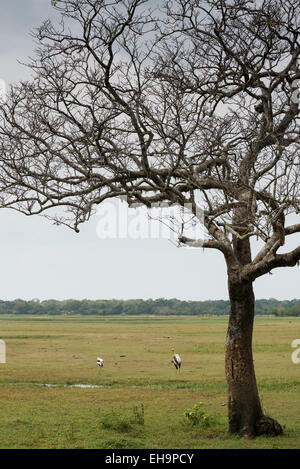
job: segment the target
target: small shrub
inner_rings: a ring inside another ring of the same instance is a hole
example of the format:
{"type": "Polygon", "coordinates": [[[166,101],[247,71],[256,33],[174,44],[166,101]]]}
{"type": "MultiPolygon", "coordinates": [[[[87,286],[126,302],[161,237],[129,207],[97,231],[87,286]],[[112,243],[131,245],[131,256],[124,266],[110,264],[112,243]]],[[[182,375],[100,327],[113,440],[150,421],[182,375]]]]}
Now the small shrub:
{"type": "Polygon", "coordinates": [[[142,404],[139,406],[134,406],[131,410],[121,409],[117,410],[113,408],[109,411],[102,415],[100,422],[103,428],[121,432],[128,432],[135,428],[136,425],[144,425],[144,405],[142,404]]]}
{"type": "Polygon", "coordinates": [[[212,425],[216,422],[216,416],[212,414],[210,414],[204,410],[204,405],[201,401],[200,403],[194,405],[191,409],[187,409],[184,411],[184,415],[188,421],[192,426],[195,426],[208,427],[212,425]]]}
{"type": "Polygon", "coordinates": [[[145,421],[144,412],[144,405],[142,404],[139,406],[134,406],[133,409],[133,420],[136,424],[140,425],[144,425],[145,421]]]}
{"type": "Polygon", "coordinates": [[[102,416],[100,420],[101,425],[106,429],[109,429],[117,431],[124,432],[128,431],[131,427],[130,423],[127,417],[121,414],[114,409],[110,410],[112,411],[108,411],[104,414],[102,416]]]}

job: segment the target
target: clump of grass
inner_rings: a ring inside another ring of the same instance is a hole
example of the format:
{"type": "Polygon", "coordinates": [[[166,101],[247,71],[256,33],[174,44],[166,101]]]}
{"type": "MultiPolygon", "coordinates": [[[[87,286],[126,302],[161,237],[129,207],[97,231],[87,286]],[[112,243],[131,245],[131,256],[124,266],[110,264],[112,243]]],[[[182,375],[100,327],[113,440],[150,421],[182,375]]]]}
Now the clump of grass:
{"type": "Polygon", "coordinates": [[[144,406],[142,403],[140,406],[136,405],[131,409],[128,410],[124,409],[117,409],[113,408],[103,414],[100,420],[102,427],[108,430],[112,430],[120,432],[128,432],[135,429],[137,425],[138,426],[144,425],[145,421],[144,412],[144,406]]]}
{"type": "Polygon", "coordinates": [[[184,410],[184,416],[187,420],[189,424],[193,426],[197,426],[205,428],[209,427],[215,424],[217,421],[216,415],[208,413],[204,408],[204,406],[203,402],[199,402],[201,403],[195,404],[192,408],[184,410]]]}
{"type": "Polygon", "coordinates": [[[143,448],[143,445],[141,441],[135,438],[113,437],[111,438],[105,439],[101,441],[101,445],[96,447],[100,447],[104,449],[132,449],[143,448]]]}
{"type": "Polygon", "coordinates": [[[74,424],[72,423],[64,429],[64,433],[63,433],[66,440],[66,441],[71,442],[75,440],[75,433],[74,424]]]}
{"type": "Polygon", "coordinates": [[[137,405],[133,407],[133,414],[135,423],[139,425],[143,425],[145,424],[144,405],[142,404],[140,404],[140,406],[137,405]]]}

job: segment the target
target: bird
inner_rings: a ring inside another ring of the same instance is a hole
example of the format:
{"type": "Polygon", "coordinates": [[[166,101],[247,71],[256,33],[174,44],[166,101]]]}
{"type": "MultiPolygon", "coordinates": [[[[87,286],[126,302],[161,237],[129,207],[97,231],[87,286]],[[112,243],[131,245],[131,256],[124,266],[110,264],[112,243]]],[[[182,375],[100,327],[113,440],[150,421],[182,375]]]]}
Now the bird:
{"type": "Polygon", "coordinates": [[[97,364],[101,367],[103,367],[104,363],[104,360],[101,358],[97,357],[97,364]]]}
{"type": "Polygon", "coordinates": [[[171,363],[173,363],[176,369],[179,370],[180,370],[181,364],[182,362],[180,357],[179,354],[175,354],[174,348],[171,349],[171,350],[173,358],[172,357],[171,363]]]}

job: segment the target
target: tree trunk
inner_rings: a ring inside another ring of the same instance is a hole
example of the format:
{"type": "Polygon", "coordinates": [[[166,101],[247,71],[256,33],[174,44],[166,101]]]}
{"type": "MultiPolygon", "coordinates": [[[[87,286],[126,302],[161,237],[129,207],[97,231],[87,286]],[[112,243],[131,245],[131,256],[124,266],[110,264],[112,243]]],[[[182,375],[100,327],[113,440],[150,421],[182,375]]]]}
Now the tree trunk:
{"type": "Polygon", "coordinates": [[[252,338],[255,302],[252,283],[244,283],[234,282],[229,279],[229,293],[231,304],[231,308],[226,343],[226,357],[225,364],[228,389],[228,396],[229,433],[237,433],[250,438],[265,433],[276,435],[282,432],[281,426],[274,420],[263,415],[257,388],[252,353],[252,338]]]}

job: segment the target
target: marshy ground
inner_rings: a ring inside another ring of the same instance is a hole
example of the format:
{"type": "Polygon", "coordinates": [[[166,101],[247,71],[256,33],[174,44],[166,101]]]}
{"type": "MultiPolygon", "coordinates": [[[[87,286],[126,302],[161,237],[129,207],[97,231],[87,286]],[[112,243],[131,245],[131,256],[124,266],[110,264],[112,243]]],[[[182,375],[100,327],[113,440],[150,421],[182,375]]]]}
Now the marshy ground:
{"type": "Polygon", "coordinates": [[[262,437],[251,440],[229,435],[227,431],[227,401],[224,368],[224,348],[227,324],[227,317],[100,317],[0,316],[0,338],[6,342],[6,364],[0,364],[0,448],[262,448],[300,448],[300,365],[292,362],[292,341],[300,337],[300,318],[256,317],[254,333],[254,358],[258,385],[265,413],[277,419],[284,427],[284,434],[277,437],[262,437]],[[183,414],[200,401],[206,414],[215,416],[209,424],[192,425],[183,414]],[[171,363],[171,347],[181,355],[183,364],[179,373],[171,363]],[[104,359],[104,367],[100,369],[96,362],[98,355],[104,359]]]}

